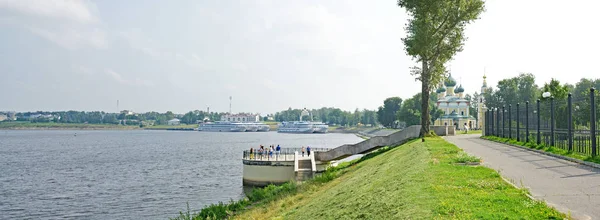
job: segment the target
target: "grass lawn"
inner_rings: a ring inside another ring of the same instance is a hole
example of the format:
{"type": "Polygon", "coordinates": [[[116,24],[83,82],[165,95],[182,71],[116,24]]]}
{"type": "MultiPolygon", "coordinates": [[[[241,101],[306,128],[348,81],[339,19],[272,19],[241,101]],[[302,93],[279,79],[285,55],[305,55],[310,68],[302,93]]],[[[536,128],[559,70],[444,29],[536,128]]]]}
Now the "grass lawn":
{"type": "Polygon", "coordinates": [[[426,138],[426,142],[413,141],[339,171],[345,173],[330,181],[323,183],[311,182],[300,187],[297,193],[267,203],[259,204],[234,216],[238,219],[564,219],[565,215],[549,207],[545,203],[533,201],[527,197],[525,190],[515,188],[503,181],[497,171],[481,166],[473,167],[454,164],[464,153],[458,148],[440,138],[426,138]]]}
{"type": "Polygon", "coordinates": [[[465,134],[482,134],[482,130],[469,130],[468,133],[464,133],[464,131],[456,131],[457,136],[458,135],[465,134]]]}
{"type": "Polygon", "coordinates": [[[18,122],[17,122],[2,122],[0,125],[0,129],[136,129],[140,126],[127,126],[112,124],[95,124],[73,123],[55,123],[51,122],[45,123],[18,122]]]}
{"type": "Polygon", "coordinates": [[[505,143],[522,146],[525,147],[545,151],[551,153],[586,161],[600,164],[600,156],[593,157],[588,155],[581,154],[576,152],[570,152],[567,150],[551,146],[545,146],[544,144],[538,145],[533,142],[523,142],[517,141],[513,139],[499,137],[491,136],[483,136],[484,139],[505,143]]]}

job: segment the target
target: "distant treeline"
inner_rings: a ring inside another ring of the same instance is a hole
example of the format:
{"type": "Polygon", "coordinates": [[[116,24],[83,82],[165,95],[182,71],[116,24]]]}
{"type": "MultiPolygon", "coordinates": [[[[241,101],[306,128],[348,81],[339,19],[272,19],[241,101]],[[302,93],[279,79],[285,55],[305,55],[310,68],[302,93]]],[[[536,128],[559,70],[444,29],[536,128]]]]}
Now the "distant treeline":
{"type": "Polygon", "coordinates": [[[101,111],[92,111],[88,112],[80,111],[57,111],[53,112],[47,111],[28,112],[16,113],[17,121],[45,122],[68,123],[110,124],[118,124],[122,123],[135,125],[142,124],[142,122],[151,122],[151,124],[162,125],[167,124],[168,121],[175,118],[179,118],[182,123],[193,124],[200,120],[202,120],[206,117],[212,120],[220,120],[222,113],[213,112],[209,113],[197,110],[178,116],[170,111],[163,113],[156,112],[136,113],[130,113],[126,112],[118,113],[109,113],[101,111]]]}
{"type": "MultiPolygon", "coordinates": [[[[353,112],[348,111],[344,111],[338,108],[334,108],[330,107],[329,108],[323,107],[324,108],[308,110],[312,114],[312,120],[317,121],[321,121],[332,125],[334,124],[344,126],[354,126],[360,123],[364,125],[375,125],[377,122],[377,116],[375,111],[365,109],[361,110],[357,109],[353,112]]],[[[298,121],[301,114],[302,109],[294,109],[288,108],[290,109],[275,113],[274,118],[277,121],[298,121]]],[[[303,120],[310,120],[311,116],[304,116],[303,120]]]]}

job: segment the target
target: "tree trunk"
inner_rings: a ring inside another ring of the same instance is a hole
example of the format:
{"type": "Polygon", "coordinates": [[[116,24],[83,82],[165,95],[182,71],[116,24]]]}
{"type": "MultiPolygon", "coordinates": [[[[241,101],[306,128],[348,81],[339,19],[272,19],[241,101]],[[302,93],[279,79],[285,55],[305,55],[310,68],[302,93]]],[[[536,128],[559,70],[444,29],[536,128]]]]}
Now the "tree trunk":
{"type": "Polygon", "coordinates": [[[429,84],[431,79],[431,75],[426,61],[422,61],[422,68],[421,79],[422,83],[421,116],[421,123],[420,138],[424,137],[429,134],[430,126],[429,102],[430,96],[430,86],[429,84]]]}

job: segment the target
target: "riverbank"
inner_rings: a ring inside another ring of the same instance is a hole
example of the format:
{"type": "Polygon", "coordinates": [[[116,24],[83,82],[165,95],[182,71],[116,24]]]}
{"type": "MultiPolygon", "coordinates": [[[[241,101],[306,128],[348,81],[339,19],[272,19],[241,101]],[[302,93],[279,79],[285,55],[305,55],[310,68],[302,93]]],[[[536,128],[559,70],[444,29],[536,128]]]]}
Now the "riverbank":
{"type": "Polygon", "coordinates": [[[160,125],[145,127],[141,127],[137,125],[129,125],[107,124],[96,124],[74,123],[55,123],[51,122],[47,123],[16,122],[2,122],[0,125],[0,130],[142,130],[180,130],[185,131],[189,130],[192,131],[199,126],[197,125],[177,125],[173,126],[165,125],[160,125]]]}
{"type": "Polygon", "coordinates": [[[462,150],[440,138],[426,138],[426,142],[413,141],[387,151],[388,149],[368,155],[348,166],[329,170],[314,180],[300,185],[292,190],[284,190],[284,195],[276,195],[277,190],[270,189],[270,199],[265,201],[245,200],[252,203],[252,208],[235,207],[235,215],[230,217],[237,219],[331,219],[347,218],[352,219],[431,219],[435,218],[478,219],[562,219],[566,216],[541,202],[530,199],[526,190],[516,188],[502,179],[498,172],[484,166],[467,166],[458,164],[466,157],[462,150]]]}
{"type": "Polygon", "coordinates": [[[148,130],[167,130],[186,131],[192,131],[197,128],[198,128],[198,125],[194,124],[190,124],[192,125],[173,125],[175,126],[167,125],[158,125],[146,127],[143,127],[143,129],[148,130]]]}
{"type": "Polygon", "coordinates": [[[140,129],[140,126],[134,126],[110,124],[94,124],[72,123],[41,123],[19,122],[2,122],[0,125],[0,130],[129,130],[140,129]]]}

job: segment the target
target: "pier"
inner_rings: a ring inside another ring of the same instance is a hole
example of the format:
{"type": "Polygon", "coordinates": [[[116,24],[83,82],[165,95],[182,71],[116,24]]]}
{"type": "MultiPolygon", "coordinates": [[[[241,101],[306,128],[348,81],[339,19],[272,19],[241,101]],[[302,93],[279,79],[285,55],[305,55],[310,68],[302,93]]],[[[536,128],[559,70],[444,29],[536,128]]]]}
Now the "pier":
{"type": "Polygon", "coordinates": [[[311,152],[310,156],[306,153],[302,157],[301,148],[282,148],[279,153],[273,152],[272,156],[265,152],[261,153],[255,152],[251,153],[247,150],[243,152],[243,184],[249,186],[265,186],[271,184],[281,184],[291,180],[302,181],[312,178],[315,173],[323,172],[327,167],[329,163],[315,160],[315,154],[319,152],[326,152],[332,150],[329,148],[311,148],[311,152]]]}
{"type": "MultiPolygon", "coordinates": [[[[348,144],[333,148],[311,148],[311,155],[301,155],[301,148],[282,148],[278,155],[275,151],[271,157],[266,153],[261,154],[255,151],[251,154],[249,150],[243,151],[243,184],[249,186],[265,186],[271,184],[282,184],[291,180],[302,181],[310,179],[316,174],[324,171],[332,161],[339,160],[353,155],[366,153],[385,146],[397,146],[415,138],[418,138],[421,126],[415,125],[393,133],[383,136],[372,136],[368,139],[355,144],[348,144]]],[[[431,130],[439,136],[455,135],[454,126],[431,126],[431,130]]]]}

